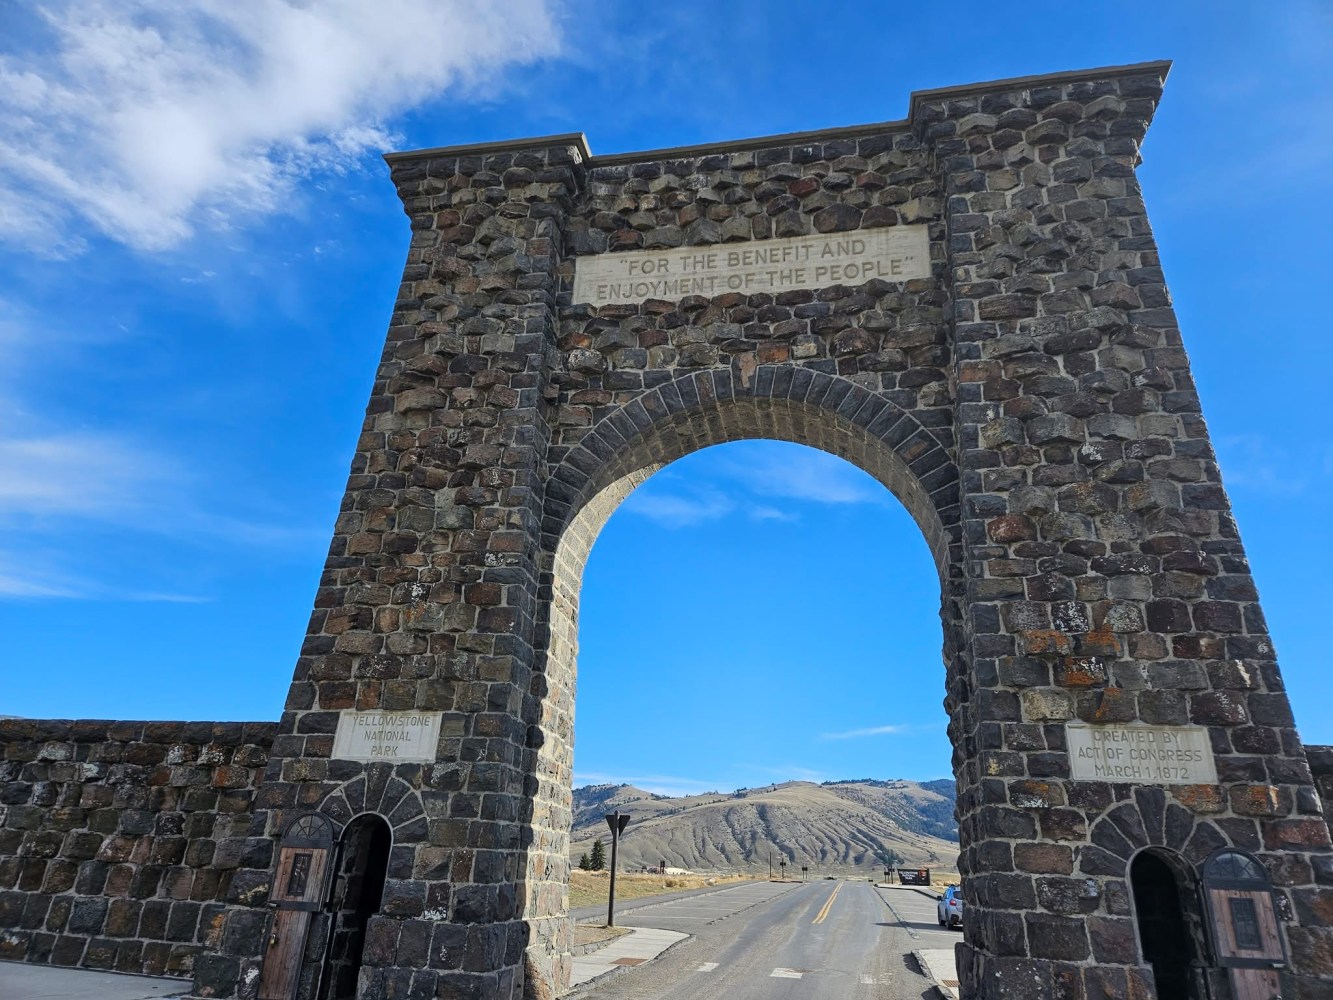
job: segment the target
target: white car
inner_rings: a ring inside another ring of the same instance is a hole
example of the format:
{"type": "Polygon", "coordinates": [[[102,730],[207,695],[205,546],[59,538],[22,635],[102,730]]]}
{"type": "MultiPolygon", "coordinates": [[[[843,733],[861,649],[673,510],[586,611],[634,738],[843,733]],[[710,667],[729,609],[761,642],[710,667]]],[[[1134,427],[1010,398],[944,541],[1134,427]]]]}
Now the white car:
{"type": "Polygon", "coordinates": [[[963,900],[960,887],[955,885],[946,886],[943,894],[939,898],[937,904],[937,920],[940,926],[955,927],[961,927],[963,920],[963,900]]]}

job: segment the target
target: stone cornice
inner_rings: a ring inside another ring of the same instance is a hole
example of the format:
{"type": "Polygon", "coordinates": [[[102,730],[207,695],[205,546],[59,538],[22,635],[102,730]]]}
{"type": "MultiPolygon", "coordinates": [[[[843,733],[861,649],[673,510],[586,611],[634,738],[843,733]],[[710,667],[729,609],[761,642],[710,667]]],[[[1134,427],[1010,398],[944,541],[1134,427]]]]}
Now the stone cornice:
{"type": "Polygon", "coordinates": [[[911,92],[909,100],[909,117],[897,120],[762,136],[718,142],[593,156],[589,148],[585,134],[579,132],[388,153],[383,157],[390,166],[420,160],[541,150],[556,147],[574,147],[580,160],[589,167],[597,167],[735,153],[907,130],[925,103],[965,99],[985,94],[1154,74],[1165,80],[1172,64],[1168,59],[1126,65],[1034,75],[911,92]]]}

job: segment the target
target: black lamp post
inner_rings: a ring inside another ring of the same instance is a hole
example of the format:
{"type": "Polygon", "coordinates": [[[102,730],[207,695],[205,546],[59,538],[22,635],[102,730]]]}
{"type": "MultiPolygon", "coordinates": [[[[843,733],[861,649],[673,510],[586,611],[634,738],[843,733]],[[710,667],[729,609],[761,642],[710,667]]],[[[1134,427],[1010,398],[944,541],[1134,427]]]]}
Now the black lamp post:
{"type": "Polygon", "coordinates": [[[610,873],[607,927],[614,926],[615,885],[616,881],[618,840],[630,820],[629,814],[621,814],[618,810],[604,817],[610,829],[612,839],[610,873]]]}

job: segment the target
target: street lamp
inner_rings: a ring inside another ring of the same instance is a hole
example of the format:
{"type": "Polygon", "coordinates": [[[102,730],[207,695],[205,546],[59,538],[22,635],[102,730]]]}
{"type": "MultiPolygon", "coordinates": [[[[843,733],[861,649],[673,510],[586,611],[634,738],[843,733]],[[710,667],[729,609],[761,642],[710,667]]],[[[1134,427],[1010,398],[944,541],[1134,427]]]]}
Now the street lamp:
{"type": "Polygon", "coordinates": [[[604,817],[610,829],[612,838],[607,927],[614,926],[615,887],[617,866],[617,854],[618,840],[628,823],[630,818],[628,814],[621,814],[618,810],[604,817]]]}

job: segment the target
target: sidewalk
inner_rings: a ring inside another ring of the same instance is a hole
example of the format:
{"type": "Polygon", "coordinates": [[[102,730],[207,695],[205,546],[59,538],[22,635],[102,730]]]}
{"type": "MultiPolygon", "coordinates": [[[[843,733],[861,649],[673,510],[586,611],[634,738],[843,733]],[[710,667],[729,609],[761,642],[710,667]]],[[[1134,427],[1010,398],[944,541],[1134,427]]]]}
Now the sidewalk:
{"type": "Polygon", "coordinates": [[[959,1000],[960,995],[954,951],[949,949],[923,949],[914,952],[923,971],[935,984],[939,991],[946,1000],[959,1000]]]}
{"type": "Polygon", "coordinates": [[[633,928],[629,934],[612,940],[605,947],[586,955],[574,957],[572,965],[571,989],[614,971],[639,965],[657,957],[673,945],[689,936],[679,932],[648,928],[633,928]]]}
{"type": "Polygon", "coordinates": [[[157,1000],[161,998],[189,996],[192,982],[183,979],[134,976],[80,969],[32,965],[0,960],[0,997],[4,1000],[157,1000]]]}

